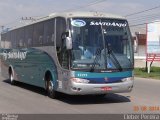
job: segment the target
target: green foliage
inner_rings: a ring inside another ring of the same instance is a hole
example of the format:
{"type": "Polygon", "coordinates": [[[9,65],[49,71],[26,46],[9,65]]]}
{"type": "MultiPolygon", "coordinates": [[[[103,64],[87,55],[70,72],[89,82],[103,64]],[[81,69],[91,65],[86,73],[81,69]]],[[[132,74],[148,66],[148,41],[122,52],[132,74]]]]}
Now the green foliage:
{"type": "Polygon", "coordinates": [[[135,68],[134,71],[135,77],[149,78],[156,79],[160,80],[160,67],[151,67],[151,70],[149,74],[148,74],[146,69],[144,68],[135,68]]]}

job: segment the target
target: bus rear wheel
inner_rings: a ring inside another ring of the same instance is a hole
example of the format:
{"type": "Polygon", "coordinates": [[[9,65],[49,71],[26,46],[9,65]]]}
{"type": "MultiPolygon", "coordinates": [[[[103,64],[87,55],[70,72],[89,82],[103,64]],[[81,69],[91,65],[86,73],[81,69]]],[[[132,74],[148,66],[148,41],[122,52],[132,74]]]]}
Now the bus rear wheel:
{"type": "Polygon", "coordinates": [[[10,84],[13,85],[15,84],[15,82],[12,69],[10,67],[9,69],[9,76],[10,84]]]}
{"type": "Polygon", "coordinates": [[[48,97],[52,98],[53,99],[57,98],[57,93],[54,89],[54,86],[52,82],[52,78],[51,75],[46,76],[47,79],[46,80],[46,89],[48,97]]]}

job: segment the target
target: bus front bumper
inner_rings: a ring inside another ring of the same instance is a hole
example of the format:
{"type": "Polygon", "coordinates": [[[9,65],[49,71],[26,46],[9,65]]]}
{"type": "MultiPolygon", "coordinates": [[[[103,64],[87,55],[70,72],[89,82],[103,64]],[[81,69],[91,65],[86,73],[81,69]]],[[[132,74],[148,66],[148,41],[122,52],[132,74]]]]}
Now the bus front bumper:
{"type": "Polygon", "coordinates": [[[129,79],[123,82],[116,83],[102,84],[91,84],[79,83],[71,82],[69,89],[68,94],[75,95],[80,95],[95,94],[100,94],[115,93],[120,93],[131,92],[133,87],[134,82],[133,79],[131,79],[133,80],[129,79]]]}

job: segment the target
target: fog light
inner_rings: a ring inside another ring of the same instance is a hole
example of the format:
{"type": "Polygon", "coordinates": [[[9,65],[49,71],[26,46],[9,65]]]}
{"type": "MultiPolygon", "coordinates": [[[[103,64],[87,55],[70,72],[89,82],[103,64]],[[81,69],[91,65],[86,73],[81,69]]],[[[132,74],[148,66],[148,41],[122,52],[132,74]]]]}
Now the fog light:
{"type": "Polygon", "coordinates": [[[125,78],[121,80],[122,82],[134,80],[134,77],[127,77],[129,78],[125,78]]]}
{"type": "Polygon", "coordinates": [[[76,83],[89,83],[89,80],[85,79],[77,78],[71,78],[70,80],[76,83]]]}
{"type": "Polygon", "coordinates": [[[73,90],[77,90],[77,88],[75,87],[72,88],[73,90]]]}
{"type": "Polygon", "coordinates": [[[81,91],[81,88],[78,88],[77,91],[81,91]]]}

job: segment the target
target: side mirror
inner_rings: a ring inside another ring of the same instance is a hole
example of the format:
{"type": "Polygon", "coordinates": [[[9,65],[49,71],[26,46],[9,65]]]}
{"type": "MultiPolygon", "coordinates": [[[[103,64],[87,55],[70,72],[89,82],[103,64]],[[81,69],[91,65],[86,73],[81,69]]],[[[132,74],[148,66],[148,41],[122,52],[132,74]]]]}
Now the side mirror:
{"type": "Polygon", "coordinates": [[[66,49],[68,50],[72,49],[72,41],[71,37],[66,37],[66,49]]]}

